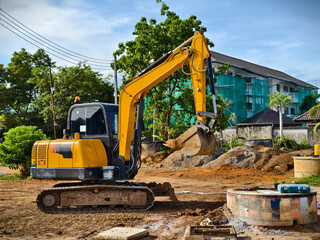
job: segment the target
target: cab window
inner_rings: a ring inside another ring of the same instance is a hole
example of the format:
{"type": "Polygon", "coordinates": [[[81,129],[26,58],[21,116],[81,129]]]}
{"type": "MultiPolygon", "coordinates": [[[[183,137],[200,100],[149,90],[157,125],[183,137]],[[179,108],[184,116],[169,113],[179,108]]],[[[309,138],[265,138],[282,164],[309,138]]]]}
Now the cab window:
{"type": "Polygon", "coordinates": [[[118,133],[118,112],[109,112],[111,123],[112,131],[113,135],[117,135],[118,133]]]}
{"type": "Polygon", "coordinates": [[[86,107],[78,107],[73,109],[71,113],[71,127],[70,125],[72,135],[77,132],[80,133],[80,136],[101,135],[106,134],[106,129],[105,118],[102,111],[101,107],[97,106],[88,106],[86,107]]]}

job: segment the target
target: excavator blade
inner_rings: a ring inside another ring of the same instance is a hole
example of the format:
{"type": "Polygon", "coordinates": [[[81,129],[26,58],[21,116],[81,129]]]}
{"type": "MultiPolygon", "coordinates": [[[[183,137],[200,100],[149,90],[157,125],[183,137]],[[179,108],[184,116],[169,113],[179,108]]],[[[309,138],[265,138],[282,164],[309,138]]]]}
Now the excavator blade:
{"type": "Polygon", "coordinates": [[[192,126],[192,127],[175,139],[169,139],[164,145],[175,150],[177,150],[182,153],[189,156],[202,155],[209,155],[215,150],[216,146],[216,142],[212,133],[206,133],[203,129],[196,126],[192,126]]]}
{"type": "Polygon", "coordinates": [[[152,190],[152,191],[154,194],[154,196],[169,196],[170,200],[174,202],[178,202],[179,201],[176,196],[175,193],[174,189],[170,183],[168,182],[162,183],[158,183],[153,182],[146,184],[146,188],[147,187],[152,190]]]}

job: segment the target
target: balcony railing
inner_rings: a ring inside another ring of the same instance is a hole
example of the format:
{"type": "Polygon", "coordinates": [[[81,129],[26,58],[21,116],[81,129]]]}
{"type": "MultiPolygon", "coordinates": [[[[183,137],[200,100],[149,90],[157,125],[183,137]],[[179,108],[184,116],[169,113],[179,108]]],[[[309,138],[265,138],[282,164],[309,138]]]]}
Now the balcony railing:
{"type": "Polygon", "coordinates": [[[289,94],[293,97],[291,99],[293,103],[298,103],[298,94],[296,93],[291,93],[289,94]]]}

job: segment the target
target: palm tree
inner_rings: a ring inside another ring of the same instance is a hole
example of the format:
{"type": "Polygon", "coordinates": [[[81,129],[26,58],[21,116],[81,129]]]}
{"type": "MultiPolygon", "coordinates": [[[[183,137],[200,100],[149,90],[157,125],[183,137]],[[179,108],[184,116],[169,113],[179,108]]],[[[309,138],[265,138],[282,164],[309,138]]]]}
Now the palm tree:
{"type": "Polygon", "coordinates": [[[280,92],[276,91],[269,95],[268,94],[269,100],[270,98],[268,106],[272,108],[277,110],[279,112],[279,116],[280,134],[281,139],[283,136],[283,131],[282,114],[282,110],[286,108],[286,106],[292,103],[291,96],[292,98],[292,96],[282,91],[280,92]]]}
{"type": "MultiPolygon", "coordinates": [[[[313,119],[316,120],[316,115],[317,113],[320,109],[320,103],[316,104],[318,105],[313,106],[310,110],[310,114],[313,119]]],[[[317,129],[320,125],[320,122],[319,122],[314,126],[313,131],[313,133],[317,135],[319,135],[319,133],[317,133],[317,129]]]]}

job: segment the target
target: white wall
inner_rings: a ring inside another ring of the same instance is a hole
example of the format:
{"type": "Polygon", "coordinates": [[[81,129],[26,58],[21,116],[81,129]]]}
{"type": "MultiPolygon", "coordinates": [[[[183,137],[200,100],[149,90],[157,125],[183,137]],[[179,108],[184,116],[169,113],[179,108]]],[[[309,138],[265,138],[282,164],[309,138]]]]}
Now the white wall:
{"type": "MultiPolygon", "coordinates": [[[[283,136],[289,138],[293,138],[297,143],[301,143],[301,141],[306,140],[307,142],[308,138],[308,131],[307,127],[286,127],[284,128],[283,129],[283,136]]],[[[279,128],[273,128],[273,135],[274,137],[281,134],[279,128]]]]}

